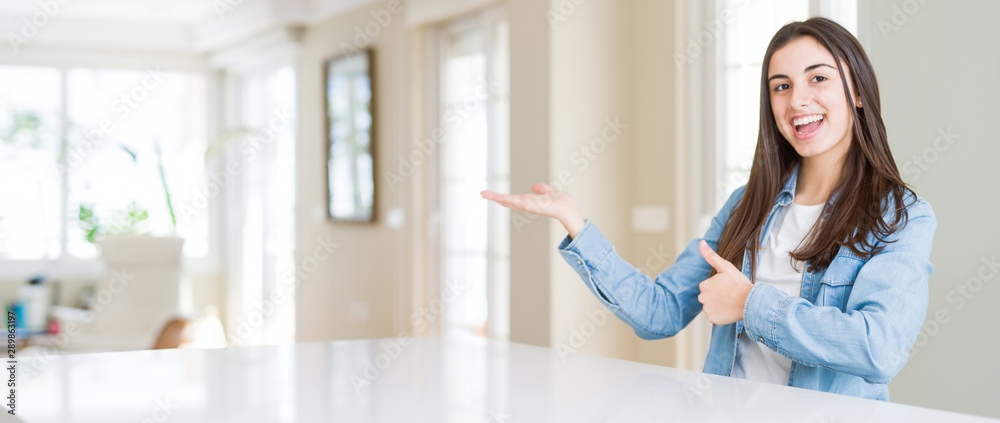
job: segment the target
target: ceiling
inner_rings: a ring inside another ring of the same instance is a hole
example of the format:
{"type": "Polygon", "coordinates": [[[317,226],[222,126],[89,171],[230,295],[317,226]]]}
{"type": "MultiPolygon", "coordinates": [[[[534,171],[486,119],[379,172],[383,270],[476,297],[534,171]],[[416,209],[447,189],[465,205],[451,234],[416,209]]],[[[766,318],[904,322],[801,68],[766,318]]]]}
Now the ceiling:
{"type": "MultiPolygon", "coordinates": [[[[216,14],[213,4],[217,0],[73,0],[62,6],[55,16],[61,19],[76,19],[157,23],[194,23],[213,18],[216,14]]],[[[27,17],[41,10],[39,2],[29,1],[2,1],[0,5],[0,16],[9,17],[27,17]]],[[[218,0],[223,5],[228,0],[218,0]]],[[[51,4],[58,4],[56,0],[52,0],[51,4]]],[[[239,0],[229,0],[235,3],[239,0]]]]}
{"type": "Polygon", "coordinates": [[[0,1],[0,33],[22,35],[22,42],[8,50],[0,48],[0,62],[11,57],[17,58],[21,51],[44,49],[122,51],[166,52],[196,54],[211,52],[270,30],[308,25],[367,5],[375,0],[36,0],[0,1]],[[42,23],[37,30],[27,30],[31,20],[42,23]],[[45,11],[42,5],[56,5],[56,10],[45,11]]]}

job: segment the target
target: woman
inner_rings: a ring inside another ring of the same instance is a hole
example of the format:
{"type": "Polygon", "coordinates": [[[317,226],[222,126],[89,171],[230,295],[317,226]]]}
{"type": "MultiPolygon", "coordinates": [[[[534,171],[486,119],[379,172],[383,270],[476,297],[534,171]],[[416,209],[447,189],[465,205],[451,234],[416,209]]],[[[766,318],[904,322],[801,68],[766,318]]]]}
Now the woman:
{"type": "Polygon", "coordinates": [[[503,195],[483,190],[483,197],[513,209],[557,218],[570,233],[558,249],[600,301],[645,339],[672,337],[703,310],[714,325],[705,372],[888,401],[888,383],[902,369],[925,317],[928,300],[927,279],[934,269],[929,260],[936,219],[930,205],[905,187],[892,157],[880,113],[880,100],[874,71],[860,44],[849,32],[829,19],[814,18],[786,25],[773,36],[763,60],[759,135],[749,182],[731,195],[702,239],[693,241],[670,268],[653,280],[622,260],[592,222],[585,220],[570,195],[535,183],[535,195],[503,195]]]}

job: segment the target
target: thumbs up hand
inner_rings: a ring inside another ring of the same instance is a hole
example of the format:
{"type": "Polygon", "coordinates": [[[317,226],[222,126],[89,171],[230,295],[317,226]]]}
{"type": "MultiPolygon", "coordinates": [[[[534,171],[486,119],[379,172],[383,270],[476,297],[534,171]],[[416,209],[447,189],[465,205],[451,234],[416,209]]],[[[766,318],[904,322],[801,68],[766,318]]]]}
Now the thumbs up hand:
{"type": "Polygon", "coordinates": [[[699,244],[699,250],[704,259],[718,272],[698,285],[701,293],[698,298],[710,322],[716,325],[727,325],[742,320],[744,304],[753,285],[745,275],[731,263],[720,256],[703,240],[699,244]]]}

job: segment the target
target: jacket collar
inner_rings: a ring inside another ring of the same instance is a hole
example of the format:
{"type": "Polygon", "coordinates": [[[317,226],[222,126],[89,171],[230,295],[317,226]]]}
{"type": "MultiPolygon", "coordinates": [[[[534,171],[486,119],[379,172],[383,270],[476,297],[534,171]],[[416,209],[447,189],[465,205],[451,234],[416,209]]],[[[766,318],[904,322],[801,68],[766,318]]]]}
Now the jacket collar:
{"type": "Polygon", "coordinates": [[[800,163],[795,165],[789,177],[781,191],[779,193],[777,199],[777,205],[786,206],[793,202],[797,183],[797,176],[801,165],[800,163]]]}

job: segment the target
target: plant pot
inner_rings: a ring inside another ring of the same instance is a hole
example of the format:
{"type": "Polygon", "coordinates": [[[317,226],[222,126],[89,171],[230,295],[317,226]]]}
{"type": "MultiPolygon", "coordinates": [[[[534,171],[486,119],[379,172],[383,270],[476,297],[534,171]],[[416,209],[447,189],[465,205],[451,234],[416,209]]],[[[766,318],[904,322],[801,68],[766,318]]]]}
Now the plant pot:
{"type": "Polygon", "coordinates": [[[182,250],[184,239],[176,237],[158,237],[139,235],[114,235],[106,238],[98,243],[102,258],[108,267],[105,277],[97,283],[93,308],[94,318],[83,330],[88,334],[97,337],[123,337],[141,340],[138,348],[150,348],[165,323],[178,315],[178,306],[182,250]]]}
{"type": "Polygon", "coordinates": [[[145,235],[110,235],[97,243],[100,249],[102,258],[108,263],[157,264],[171,265],[179,267],[184,239],[177,237],[156,237],[145,235]]]}

